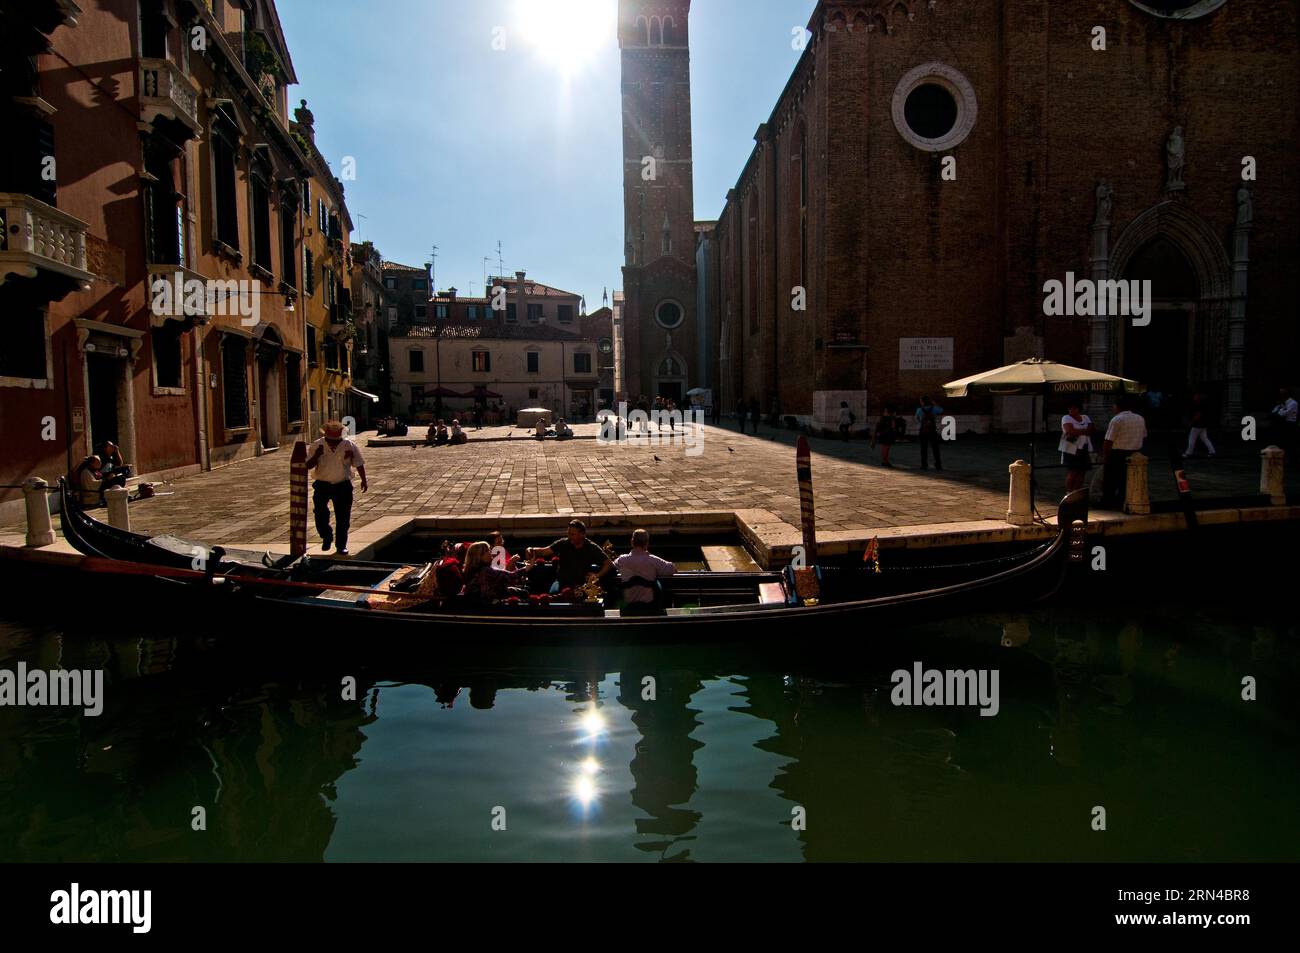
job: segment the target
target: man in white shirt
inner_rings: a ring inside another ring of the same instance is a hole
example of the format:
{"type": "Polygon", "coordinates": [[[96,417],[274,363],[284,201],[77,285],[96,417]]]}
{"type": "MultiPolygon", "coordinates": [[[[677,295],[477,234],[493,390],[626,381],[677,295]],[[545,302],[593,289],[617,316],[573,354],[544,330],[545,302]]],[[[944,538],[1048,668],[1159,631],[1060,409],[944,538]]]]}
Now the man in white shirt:
{"type": "Polygon", "coordinates": [[[360,448],[353,440],[345,437],[343,425],[338,420],[330,420],[322,430],[322,438],[314,442],[309,449],[307,467],[316,471],[313,487],[313,504],[316,529],[322,540],[322,548],[328,552],[334,541],[334,534],[331,529],[329,506],[333,502],[337,533],[337,555],[348,556],[347,542],[353,498],[352,469],[356,468],[361,480],[361,491],[368,492],[368,485],[364,461],[360,448]]]}
{"type": "Polygon", "coordinates": [[[1116,414],[1112,418],[1105,435],[1103,446],[1103,487],[1102,502],[1104,507],[1122,509],[1126,495],[1127,473],[1127,461],[1132,454],[1141,450],[1147,435],[1146,420],[1132,410],[1132,399],[1122,395],[1115,403],[1116,414]]]}
{"type": "Polygon", "coordinates": [[[613,561],[623,586],[624,603],[629,606],[654,604],[657,594],[656,579],[676,574],[676,566],[671,562],[649,553],[649,535],[646,529],[636,529],[631,538],[632,548],[630,552],[613,561]]]}

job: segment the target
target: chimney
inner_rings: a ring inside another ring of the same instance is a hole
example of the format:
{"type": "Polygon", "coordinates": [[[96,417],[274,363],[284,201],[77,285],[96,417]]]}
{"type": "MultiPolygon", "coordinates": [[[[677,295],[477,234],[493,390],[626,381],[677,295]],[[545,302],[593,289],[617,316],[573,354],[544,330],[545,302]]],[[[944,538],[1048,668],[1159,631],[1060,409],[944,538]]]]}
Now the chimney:
{"type": "Polygon", "coordinates": [[[452,287],[443,294],[451,301],[454,302],[456,299],[457,293],[457,289],[454,287],[452,287]]]}
{"type": "Polygon", "coordinates": [[[516,272],[517,288],[517,322],[523,325],[527,320],[527,315],[528,311],[525,290],[525,284],[526,272],[521,270],[516,272]]]}

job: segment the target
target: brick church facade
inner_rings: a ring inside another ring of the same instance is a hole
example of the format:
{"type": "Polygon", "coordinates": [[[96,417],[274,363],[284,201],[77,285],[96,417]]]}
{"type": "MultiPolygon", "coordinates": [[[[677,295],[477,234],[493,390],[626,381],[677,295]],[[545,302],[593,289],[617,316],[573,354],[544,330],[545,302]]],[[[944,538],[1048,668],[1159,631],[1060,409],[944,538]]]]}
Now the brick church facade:
{"type": "MultiPolygon", "coordinates": [[[[728,198],[708,246],[706,301],[716,301],[714,379],[726,410],[748,399],[817,427],[832,426],[841,399],[855,408],[859,426],[891,399],[906,408],[947,381],[1033,355],[1136,377],[1174,402],[1200,387],[1226,420],[1267,411],[1278,386],[1297,383],[1297,226],[1300,198],[1297,164],[1297,0],[1107,0],[1085,5],[1039,0],[821,0],[812,15],[805,49],[728,198]],[[1047,316],[1044,283],[1074,279],[1152,280],[1152,321],[1144,327],[1115,315],[1047,316]]],[[[675,248],[687,220],[690,168],[674,166],[658,188],[639,185],[633,159],[660,131],[626,128],[629,325],[641,334],[642,380],[664,349],[647,308],[681,294],[691,327],[689,277],[676,256],[654,258],[666,210],[675,248]]],[[[624,104],[645,93],[627,88],[662,75],[676,86],[689,82],[684,48],[646,54],[640,20],[651,7],[675,18],[675,41],[685,46],[685,4],[623,3],[624,104]]],[[[1021,398],[952,401],[962,429],[1024,431],[1030,422],[1021,398]]],[[[655,116],[678,138],[688,129],[689,104],[671,91],[655,116]]],[[[673,160],[689,158],[689,137],[665,143],[673,160]]]]}

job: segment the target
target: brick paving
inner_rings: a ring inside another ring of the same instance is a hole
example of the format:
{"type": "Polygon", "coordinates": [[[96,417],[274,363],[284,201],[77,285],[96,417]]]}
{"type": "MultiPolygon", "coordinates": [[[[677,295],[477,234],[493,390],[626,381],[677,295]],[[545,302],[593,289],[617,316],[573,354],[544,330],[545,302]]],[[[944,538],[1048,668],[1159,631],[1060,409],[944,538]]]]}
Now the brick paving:
{"type": "MultiPolygon", "coordinates": [[[[792,432],[764,429],[760,436],[706,426],[699,456],[686,455],[684,444],[608,446],[591,439],[540,442],[515,429],[513,439],[496,439],[511,431],[505,428],[484,429],[470,444],[457,447],[365,447],[371,491],[356,495],[353,522],[358,529],[385,515],[616,514],[644,511],[674,513],[762,508],[797,527],[799,514],[792,432]]],[[[1009,462],[1029,455],[1027,437],[964,436],[944,447],[944,472],[919,470],[919,447],[909,442],[894,447],[895,469],[879,467],[879,455],[862,440],[811,439],[818,531],[831,532],[1005,518],[1009,462]]],[[[170,532],[211,543],[288,544],[288,447],[274,453],[176,481],[158,489],[167,494],[131,505],[132,530],[147,533],[170,532]]],[[[1258,492],[1258,449],[1210,461],[1191,461],[1187,471],[1200,497],[1258,492]]],[[[1042,469],[1038,506],[1048,516],[1064,490],[1064,470],[1042,469]]],[[[1173,482],[1162,456],[1153,456],[1150,482],[1154,500],[1175,498],[1173,482]]],[[[1056,464],[1055,439],[1039,436],[1039,464],[1056,464]]],[[[578,437],[595,436],[595,424],[576,426],[578,437]]],[[[1300,490],[1294,473],[1287,485],[1300,490]]]]}

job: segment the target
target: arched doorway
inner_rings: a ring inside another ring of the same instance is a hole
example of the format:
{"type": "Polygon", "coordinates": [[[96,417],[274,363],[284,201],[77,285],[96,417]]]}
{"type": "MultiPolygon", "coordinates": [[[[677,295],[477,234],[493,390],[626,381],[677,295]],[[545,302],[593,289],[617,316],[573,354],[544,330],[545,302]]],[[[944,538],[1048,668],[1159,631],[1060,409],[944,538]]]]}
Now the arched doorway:
{"type": "Polygon", "coordinates": [[[687,376],[686,362],[676,353],[665,354],[656,366],[655,389],[655,396],[670,398],[681,408],[685,399],[687,376]]]}
{"type": "Polygon", "coordinates": [[[1197,380],[1195,355],[1197,351],[1198,303],[1201,297],[1199,283],[1193,267],[1181,250],[1167,237],[1158,235],[1143,246],[1130,260],[1122,278],[1128,281],[1151,281],[1150,324],[1138,325],[1131,320],[1124,320],[1120,337],[1120,359],[1121,375],[1146,383],[1150,397],[1151,424],[1158,427],[1177,426],[1177,409],[1193,390],[1210,382],[1197,380]]]}
{"type": "Polygon", "coordinates": [[[1121,233],[1099,278],[1151,282],[1150,324],[1134,326],[1132,316],[1103,316],[1093,320],[1093,340],[1104,349],[1104,360],[1092,366],[1133,377],[1145,383],[1161,404],[1154,416],[1156,425],[1176,426],[1181,406],[1193,390],[1200,390],[1216,408],[1219,416],[1230,416],[1239,410],[1245,327],[1233,317],[1239,309],[1244,315],[1244,292],[1234,291],[1233,265],[1222,240],[1211,226],[1182,201],[1167,200],[1140,213],[1121,233]]]}
{"type": "Polygon", "coordinates": [[[262,325],[253,332],[257,340],[256,353],[258,419],[261,447],[265,450],[278,448],[281,440],[281,376],[283,372],[282,341],[278,331],[271,325],[262,325]]]}

